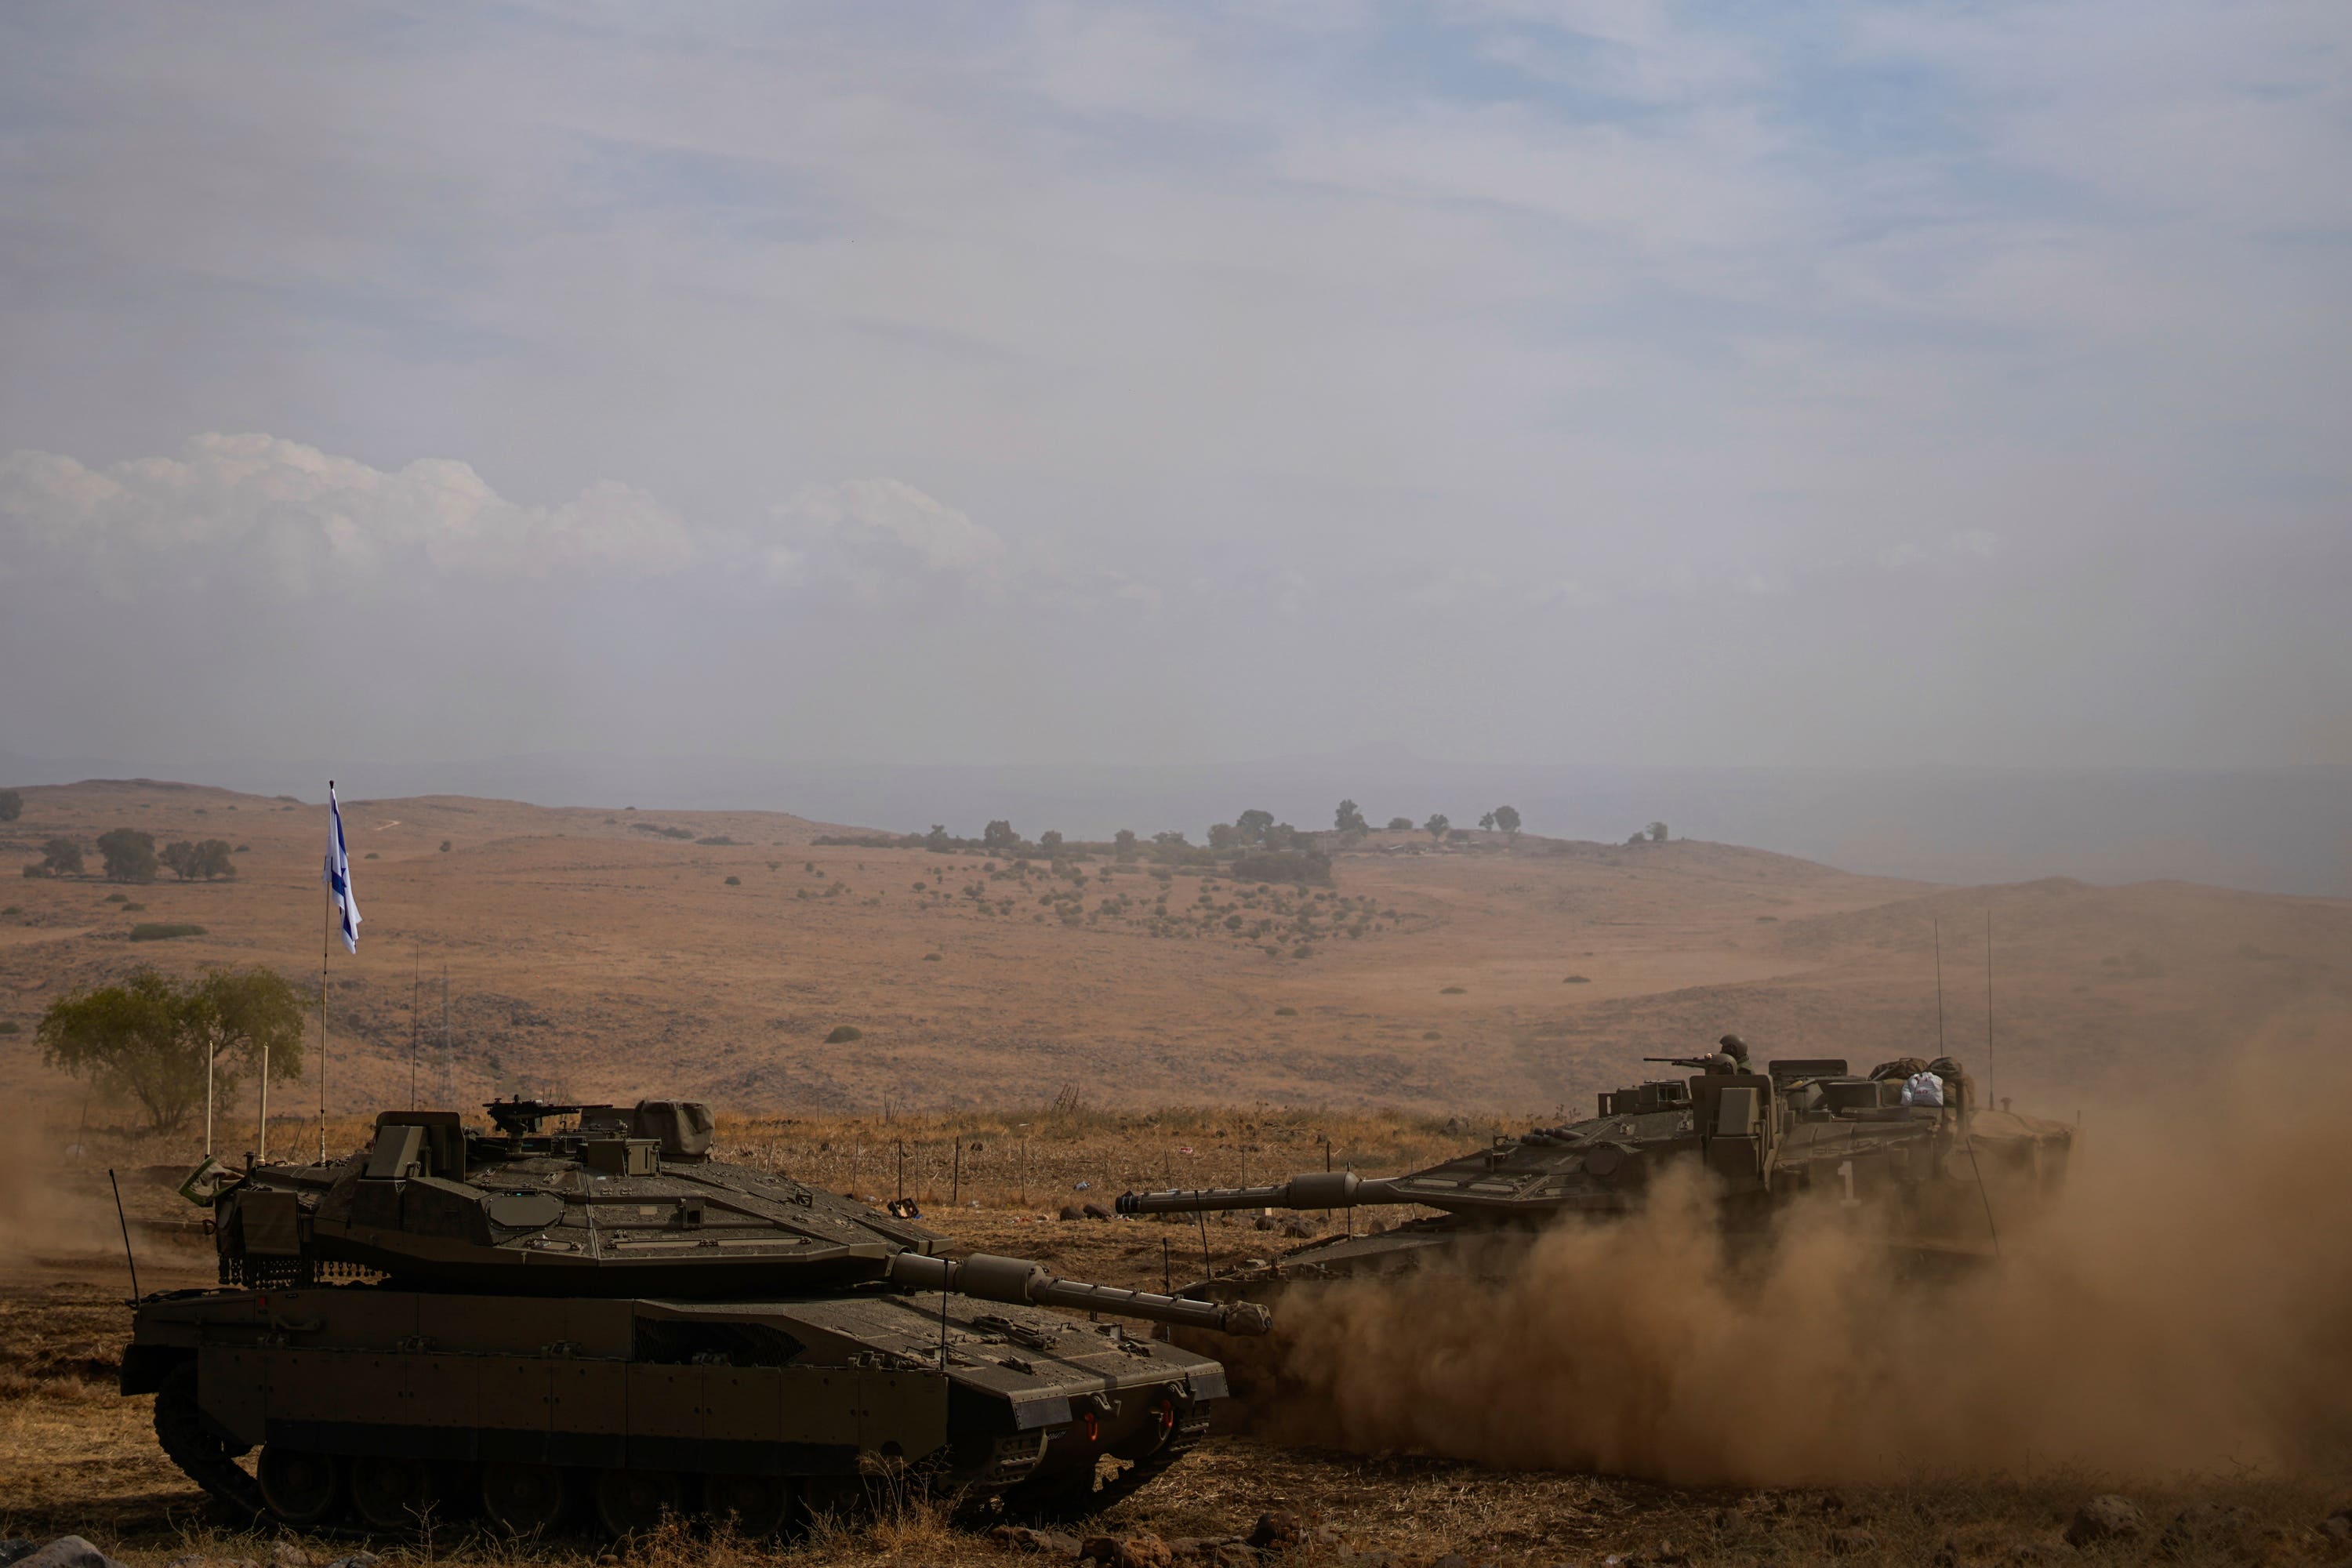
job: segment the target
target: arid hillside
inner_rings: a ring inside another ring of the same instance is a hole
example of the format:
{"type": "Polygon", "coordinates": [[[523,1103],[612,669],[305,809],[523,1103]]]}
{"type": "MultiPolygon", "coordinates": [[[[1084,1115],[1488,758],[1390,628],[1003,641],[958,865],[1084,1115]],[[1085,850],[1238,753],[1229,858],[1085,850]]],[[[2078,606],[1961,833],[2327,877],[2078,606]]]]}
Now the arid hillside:
{"type": "MultiPolygon", "coordinates": [[[[1380,833],[1337,858],[1330,889],[1282,889],[1102,856],[1052,869],[978,854],[813,844],[858,831],[764,812],[649,813],[436,797],[345,803],[364,929],[360,954],[330,960],[330,1103],[341,1112],[408,1096],[413,1040],[425,1099],[468,1101],[518,1090],[619,1097],[656,1089],[709,1096],[751,1111],[951,1107],[1046,1099],[1070,1084],[1097,1105],[1265,1101],[1546,1112],[1629,1078],[1641,1056],[1691,1052],[1735,1028],[1767,1056],[1935,1054],[1941,933],[1941,1036],[2004,1096],[2070,1117],[2117,1073],[2148,1073],[2227,1047],[2285,1008],[2352,1002],[2352,902],[2254,895],[2169,882],[2104,889],[2062,880],[1965,889],[1875,879],[1738,847],[1691,841],[1612,846],[1484,835],[1440,848],[1426,834],[1380,833]],[[1985,1074],[1990,920],[1992,1072],[1985,1074]]],[[[234,846],[235,879],[116,885],[96,876],[9,879],[0,901],[0,1058],[12,1079],[65,1102],[74,1089],[39,1067],[33,1029],[51,999],[147,964],[177,973],[220,963],[273,964],[315,995],[322,931],[322,808],[169,783],[110,782],[25,790],[23,816],[0,829],[0,862],[38,860],[44,843],[130,826],[164,842],[219,837],[234,846]],[[133,942],[137,922],[201,925],[203,933],[133,942]]],[[[293,1116],[316,1104],[315,1077],[272,1103],[293,1116]]]]}

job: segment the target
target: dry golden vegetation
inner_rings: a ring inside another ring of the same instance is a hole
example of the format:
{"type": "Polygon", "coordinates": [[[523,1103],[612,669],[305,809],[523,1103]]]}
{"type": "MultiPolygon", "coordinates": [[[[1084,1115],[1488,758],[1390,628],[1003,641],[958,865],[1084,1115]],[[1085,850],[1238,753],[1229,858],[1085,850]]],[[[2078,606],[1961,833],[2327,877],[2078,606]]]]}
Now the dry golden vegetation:
{"type": "MultiPolygon", "coordinates": [[[[2156,883],[2108,889],[2060,880],[1970,889],[1892,882],[1735,847],[1693,842],[1606,846],[1487,835],[1439,850],[1426,834],[1377,833],[1337,860],[1330,889],[1281,889],[1098,858],[1072,867],[1080,881],[982,856],[813,844],[828,827],[776,813],[634,813],[438,797],[345,805],[366,931],[360,954],[331,961],[330,1103],[346,1111],[407,1097],[414,1043],[426,1098],[465,1103],[515,1091],[587,1097],[690,1092],[747,1112],[932,1110],[1045,1100],[1071,1084],[1095,1107],[1257,1100],[1544,1116],[1637,1074],[1639,1056],[1686,1052],[1735,1027],[1768,1054],[1931,1055],[1938,1031],[1935,936],[1944,942],[1942,1029],[1953,1049],[1981,1059],[1989,1022],[1997,1043],[1996,1091],[2065,1116],[2123,1077],[2199,1058],[2283,1007],[2352,999],[2352,904],[2156,883]],[[1995,945],[1990,1020],[1983,959],[1988,914],[1995,945]]],[[[215,963],[269,963],[312,990],[321,945],[320,808],[185,785],[94,784],[30,790],[0,849],[32,861],[47,840],[131,826],[164,840],[221,837],[237,847],[235,879],[116,887],[96,879],[10,881],[0,900],[0,1067],[45,1095],[71,1091],[39,1068],[31,1030],[50,999],[146,963],[181,973],[215,963]],[[204,926],[204,934],[132,943],[135,923],[204,926]]],[[[275,1108],[316,1107],[315,1067],[275,1108]]]]}

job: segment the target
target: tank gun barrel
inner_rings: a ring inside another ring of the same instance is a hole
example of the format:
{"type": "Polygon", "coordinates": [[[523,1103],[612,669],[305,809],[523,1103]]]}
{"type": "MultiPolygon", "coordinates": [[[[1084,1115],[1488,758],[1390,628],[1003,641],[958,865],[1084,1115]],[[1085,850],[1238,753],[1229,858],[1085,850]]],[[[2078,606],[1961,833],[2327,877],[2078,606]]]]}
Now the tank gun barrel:
{"type": "Polygon", "coordinates": [[[1248,1187],[1178,1190],[1142,1194],[1124,1193],[1116,1201],[1116,1212],[1124,1215],[1179,1213],[1258,1208],[1324,1209],[1413,1202],[1395,1193],[1391,1178],[1363,1178],[1350,1172],[1317,1172],[1296,1176],[1282,1184],[1248,1187]]]}
{"type": "Polygon", "coordinates": [[[890,1257],[887,1275],[893,1283],[919,1289],[940,1289],[1007,1304],[1053,1306],[1102,1312],[1175,1325],[1245,1335],[1263,1334],[1270,1331],[1271,1320],[1265,1308],[1249,1302],[1218,1303],[1132,1290],[1055,1277],[1034,1261],[977,1253],[959,1261],[902,1251],[890,1257]]]}

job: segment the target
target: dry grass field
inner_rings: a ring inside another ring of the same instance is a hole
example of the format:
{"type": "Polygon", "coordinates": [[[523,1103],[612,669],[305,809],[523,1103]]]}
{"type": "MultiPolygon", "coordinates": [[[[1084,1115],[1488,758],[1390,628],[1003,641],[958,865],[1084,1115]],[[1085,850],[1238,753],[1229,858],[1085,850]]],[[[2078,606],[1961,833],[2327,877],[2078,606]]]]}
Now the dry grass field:
{"type": "MultiPolygon", "coordinates": [[[[2163,884],[2100,889],[2061,880],[1969,889],[1891,882],[1720,844],[1611,846],[1382,833],[1338,860],[1329,898],[1093,859],[1075,884],[975,856],[812,844],[845,829],[772,814],[570,810],[438,798],[346,804],[365,941],[331,960],[329,1148],[355,1147],[376,1104],[478,1102],[494,1093],[694,1094],[719,1102],[723,1150],[875,1199],[909,1193],[961,1246],[1036,1257],[1074,1276],[1159,1288],[1222,1267],[1292,1243],[1248,1225],[1059,1222],[1058,1206],[1152,1184],[1225,1184],[1342,1164],[1383,1173],[1426,1163],[1644,1075],[1639,1057],[1692,1051],[1735,1027],[1767,1055],[1931,1055],[1938,1032],[1935,935],[1943,938],[1943,1034],[1984,1075],[1986,917],[1991,916],[1995,1093],[2086,1125],[2093,1199],[2057,1248],[2019,1247],[2031,1291],[1855,1327],[1856,1300],[1820,1290],[1719,1299],[1665,1251],[1561,1254],[1562,1271],[1402,1323],[1362,1301],[1330,1318],[1361,1338],[1360,1378],[1427,1378],[1413,1410],[1337,1398],[1305,1440],[1224,1432],[1104,1522],[1118,1536],[1231,1535],[1276,1508],[1328,1527],[1299,1561],[1702,1563],[2116,1562],[2326,1563],[2352,1549],[2316,1527],[2352,1493],[2339,1408],[2352,1402],[2352,1202],[2332,1125],[2352,1004],[2352,905],[2163,884]],[[1855,1393],[1715,1415],[1670,1374],[1741,1342],[1710,1325],[1920,1350],[1861,1357],[1883,1399],[1922,1401],[1918,1448],[1776,1468],[1776,1453],[1840,1453],[1803,1427],[1853,1418],[1855,1393]],[[1561,1406],[1622,1395],[1559,1384],[1549,1296],[1585,1291],[1580,1323],[1661,1357],[1652,1430],[1675,1460],[1598,1474],[1512,1433],[1585,1434],[1561,1406]],[[2142,1538],[2077,1553],[2060,1534],[2085,1497],[2125,1490],[2153,1521],[2142,1538]],[[1979,1420],[2003,1372],[2053,1383],[1994,1444],[1942,1443],[1943,1418],[1979,1420]],[[2205,1110],[2231,1080],[2283,1024],[2305,1055],[2227,1114],[2205,1110]],[[2284,1442],[2182,1447],[2210,1411],[2284,1442]],[[2195,1087],[2194,1104],[2144,1113],[2160,1086],[2195,1087]],[[2194,1507],[2210,1528],[2159,1542],[2167,1521],[2194,1507]],[[1758,1441],[1730,1447],[1685,1439],[1738,1425],[1758,1441]],[[2158,1461],[2121,1439],[2161,1431],[2158,1461]]],[[[10,879],[0,901],[0,1065],[15,1092],[14,1150],[0,1168],[0,1536],[83,1531],[141,1568],[188,1554],[268,1562],[274,1543],[219,1536],[152,1440],[147,1405],[111,1393],[129,1289],[105,1173],[120,1173],[144,1289],[207,1281],[210,1252],[171,1188],[195,1154],[194,1131],[152,1136],[40,1064],[32,1030],[54,998],[148,964],[182,975],[217,963],[268,963],[316,986],[322,810],[194,786],[95,784],[25,792],[24,817],[0,828],[0,863],[117,826],[238,845],[235,881],[10,879]],[[133,943],[137,921],[201,924],[203,934],[133,943]]],[[[1003,1549],[918,1508],[821,1532],[791,1554],[808,1563],[1013,1562],[1003,1549]]],[[[649,1568],[762,1562],[772,1550],[676,1534],[627,1550],[649,1568]]],[[[316,1148],[317,1058],[274,1099],[273,1150],[316,1148]]],[[[428,1543],[372,1543],[394,1559],[497,1565],[519,1554],[455,1531],[428,1543]]],[[[224,1114],[224,1149],[252,1145],[250,1090],[224,1114]]],[[[603,1549],[559,1542],[521,1556],[588,1568],[603,1549]]],[[[321,1564],[349,1543],[299,1542],[321,1564]]]]}
{"type": "MultiPolygon", "coordinates": [[[[330,963],[330,1109],[352,1110],[408,1093],[414,1041],[427,1091],[439,1098],[442,975],[447,974],[451,1100],[520,1091],[603,1097],[666,1089],[749,1112],[926,1110],[1042,1100],[1072,1084],[1095,1106],[1229,1104],[1395,1105],[1517,1118],[1580,1103],[1638,1070],[1638,1057],[1688,1052],[1735,1028],[1768,1055],[1929,1056],[1939,1035],[1936,937],[1942,937],[1942,1035],[1982,1070],[1988,1019],[1984,942],[1990,918],[1995,1091],[2066,1116],[2116,1081],[2212,1057],[2281,1011],[2352,1001],[2352,902],[2235,893],[2182,883],[2101,888],[2058,880],[1960,889],[1867,879],[1763,852],[1695,841],[1612,847],[1493,836],[1439,850],[1425,834],[1380,834],[1339,859],[1328,897],[1098,859],[1077,866],[1083,886],[977,855],[811,845],[827,827],[780,814],[604,812],[439,797],[345,805],[366,940],[330,963]],[[862,1038],[824,1043],[844,1024],[862,1038]]],[[[39,1068],[30,1031],[50,999],[146,963],[181,973],[216,963],[270,963],[314,989],[321,942],[321,808],[197,787],[116,782],[26,790],[24,816],[0,830],[0,861],[37,858],[41,843],[129,825],[164,841],[220,837],[241,847],[235,881],[9,880],[0,905],[0,1062],[15,1082],[62,1101],[71,1089],[39,1068]],[[204,935],[131,943],[139,921],[201,924],[204,935]]],[[[317,1107],[315,1082],[281,1091],[278,1108],[317,1107]]]]}

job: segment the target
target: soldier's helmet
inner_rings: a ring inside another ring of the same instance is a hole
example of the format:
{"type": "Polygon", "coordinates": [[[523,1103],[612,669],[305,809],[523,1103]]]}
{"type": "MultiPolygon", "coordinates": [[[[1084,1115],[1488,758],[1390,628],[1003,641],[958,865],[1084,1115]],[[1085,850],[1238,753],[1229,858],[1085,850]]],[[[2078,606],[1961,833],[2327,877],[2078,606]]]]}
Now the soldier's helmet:
{"type": "Polygon", "coordinates": [[[1740,1063],[1745,1064],[1749,1058],[1749,1050],[1745,1041],[1738,1034],[1726,1034],[1718,1042],[1724,1053],[1740,1063]]]}

